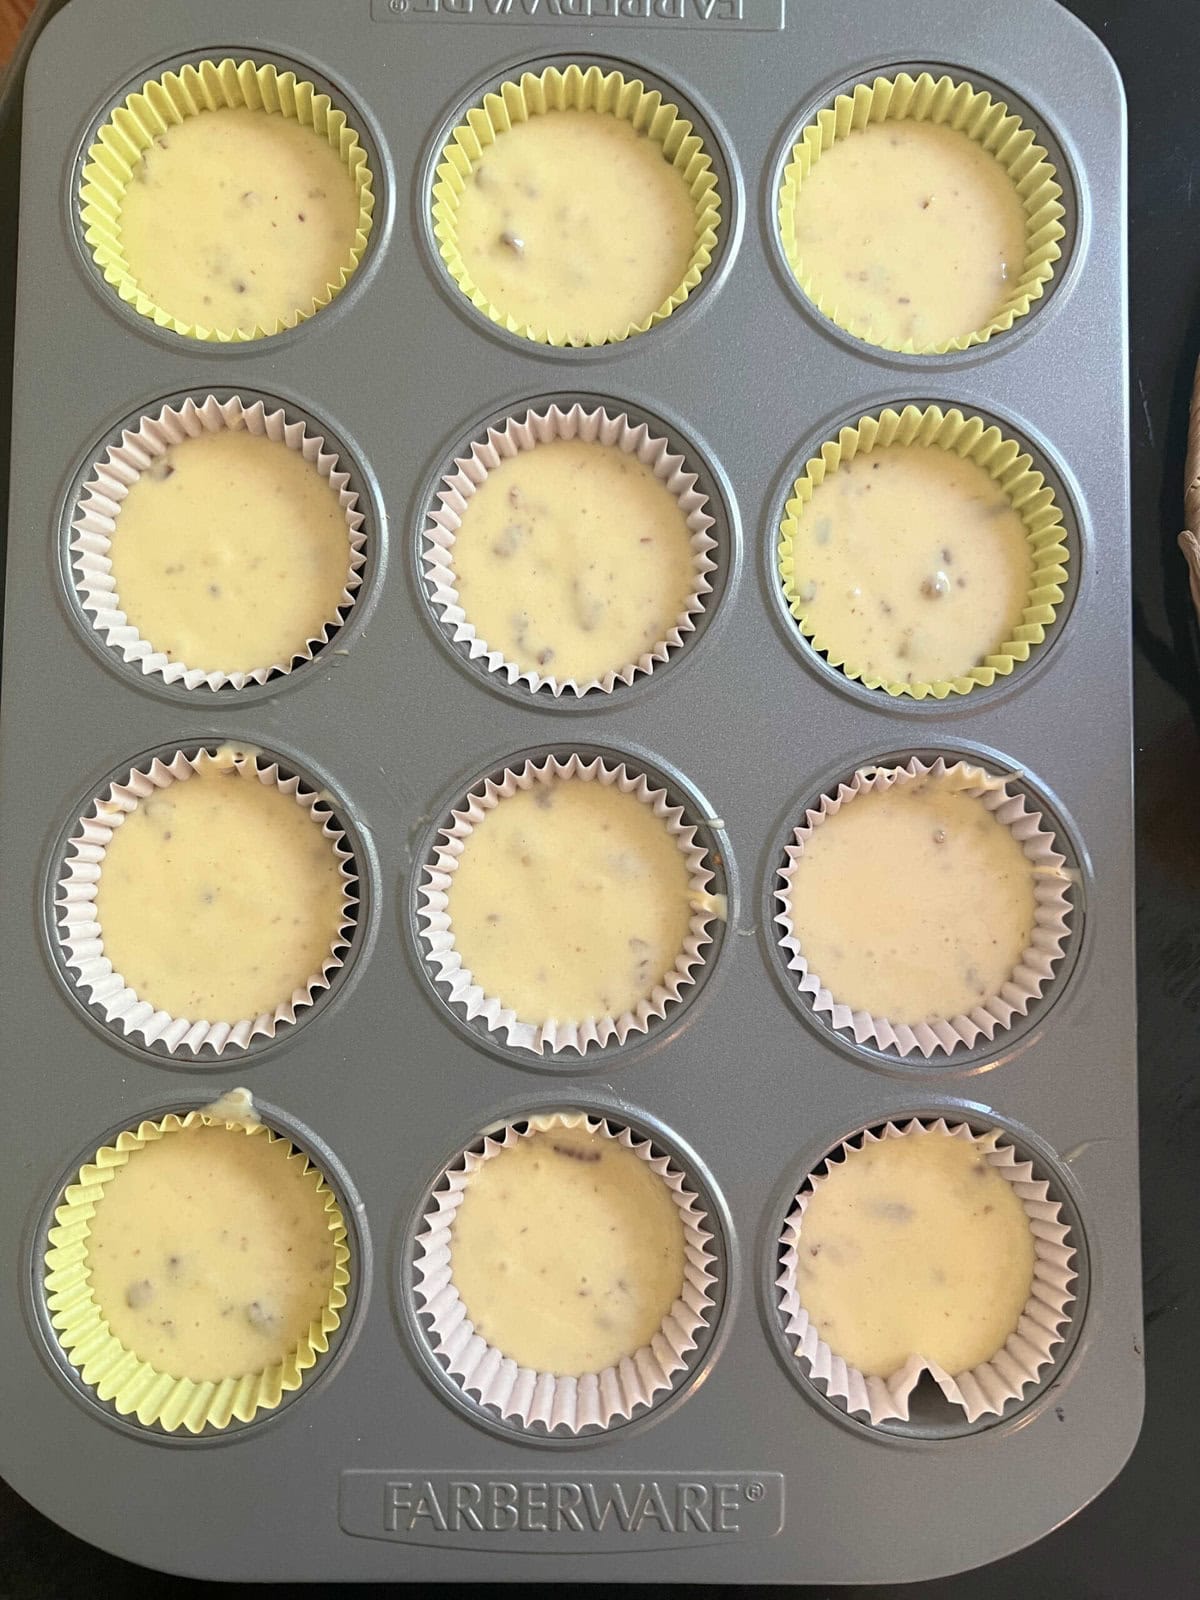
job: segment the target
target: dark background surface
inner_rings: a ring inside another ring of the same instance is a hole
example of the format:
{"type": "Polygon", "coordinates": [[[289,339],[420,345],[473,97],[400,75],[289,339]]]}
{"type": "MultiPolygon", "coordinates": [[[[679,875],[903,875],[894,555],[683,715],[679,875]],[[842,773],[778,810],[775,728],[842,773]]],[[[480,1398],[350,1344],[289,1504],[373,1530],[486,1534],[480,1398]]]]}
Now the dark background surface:
{"type": "MultiPolygon", "coordinates": [[[[1200,925],[1200,638],[1175,537],[1179,527],[1188,400],[1200,343],[1200,0],[1070,0],[1069,7],[1101,36],[1119,64],[1129,100],[1133,573],[1132,616],[1135,644],[1141,1145],[1148,1401],[1143,1435],[1125,1472],[1091,1506],[1036,1545],[988,1568],[915,1588],[881,1587],[794,1591],[864,1599],[918,1593],[932,1600],[1021,1596],[1025,1600],[1180,1600],[1200,1594],[1200,1457],[1193,1372],[1200,1341],[1200,925]]],[[[125,1600],[219,1593],[261,1596],[285,1592],[284,1586],[219,1586],[153,1574],[94,1550],[51,1524],[0,1483],[0,1600],[63,1600],[67,1597],[118,1594],[125,1600]]],[[[9,217],[15,203],[15,160],[5,129],[0,164],[0,198],[9,217]]],[[[393,1585],[305,1587],[301,1599],[341,1596],[370,1600],[393,1585]]],[[[12,239],[0,249],[3,294],[10,296],[12,239]]],[[[611,1586],[588,1591],[643,1600],[644,1588],[611,1586]]],[[[0,411],[0,438],[8,438],[6,393],[0,411]]]]}

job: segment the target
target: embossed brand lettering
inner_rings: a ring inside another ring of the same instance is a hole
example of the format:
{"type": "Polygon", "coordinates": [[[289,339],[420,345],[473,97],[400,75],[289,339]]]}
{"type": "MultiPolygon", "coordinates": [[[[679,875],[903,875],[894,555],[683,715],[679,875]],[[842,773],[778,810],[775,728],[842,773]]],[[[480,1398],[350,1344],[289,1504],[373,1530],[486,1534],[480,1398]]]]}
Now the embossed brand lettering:
{"type": "Polygon", "coordinates": [[[704,1533],[738,1533],[742,1486],[735,1482],[706,1483],[679,1479],[666,1488],[655,1480],[638,1482],[631,1493],[620,1480],[598,1484],[568,1480],[470,1480],[450,1478],[438,1485],[432,1479],[393,1481],[388,1485],[385,1520],[388,1531],[416,1531],[422,1522],[438,1532],[501,1532],[515,1528],[527,1533],[604,1532],[608,1526],[628,1535],[653,1527],[665,1533],[682,1533],[691,1528],[704,1533]]]}
{"type": "Polygon", "coordinates": [[[371,15],[377,21],[453,21],[520,24],[548,21],[579,20],[592,24],[607,21],[620,25],[662,26],[779,31],[785,26],[784,0],[371,0],[371,15]]]}
{"type": "Polygon", "coordinates": [[[361,1536],[436,1545],[458,1544],[483,1548],[604,1550],[623,1547],[680,1545],[775,1537],[784,1523],[784,1482],[780,1473],[596,1473],[585,1477],[485,1476],[468,1472],[432,1471],[410,1473],[353,1468],[342,1473],[339,1516],[344,1531],[361,1536]]]}

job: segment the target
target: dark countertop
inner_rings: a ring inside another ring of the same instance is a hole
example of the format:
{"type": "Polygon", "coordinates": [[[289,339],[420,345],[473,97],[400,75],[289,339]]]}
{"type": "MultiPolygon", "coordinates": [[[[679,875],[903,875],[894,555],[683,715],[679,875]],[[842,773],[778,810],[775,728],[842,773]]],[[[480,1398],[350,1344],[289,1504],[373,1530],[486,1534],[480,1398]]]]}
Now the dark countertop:
{"type": "MultiPolygon", "coordinates": [[[[1200,8],[1196,0],[1070,0],[1069,7],[1100,34],[1120,66],[1129,99],[1131,193],[1133,601],[1137,730],[1139,995],[1147,1405],[1145,1428],[1128,1468],[1096,1502],[1038,1544],[986,1569],[922,1586],[922,1600],[1021,1596],[1023,1600],[1118,1600],[1144,1596],[1170,1600],[1200,1593],[1200,1519],[1196,1505],[1198,1455],[1188,1376],[1196,1345],[1200,1267],[1200,895],[1200,634],[1191,610],[1183,561],[1176,551],[1188,402],[1200,337],[1200,8]]],[[[152,1574],[98,1552],[56,1528],[0,1483],[0,1600],[45,1600],[110,1592],[129,1600],[197,1595],[216,1586],[152,1574]]],[[[346,1585],[301,1591],[366,1600],[388,1587],[346,1585]]],[[[828,1593],[867,1598],[914,1593],[899,1588],[861,1587],[828,1593]]],[[[229,1586],[224,1593],[270,1594],[275,1586],[229,1586]]],[[[605,1590],[639,1599],[646,1591],[630,1586],[605,1590]]],[[[0,425],[7,436],[7,396],[0,425]]]]}

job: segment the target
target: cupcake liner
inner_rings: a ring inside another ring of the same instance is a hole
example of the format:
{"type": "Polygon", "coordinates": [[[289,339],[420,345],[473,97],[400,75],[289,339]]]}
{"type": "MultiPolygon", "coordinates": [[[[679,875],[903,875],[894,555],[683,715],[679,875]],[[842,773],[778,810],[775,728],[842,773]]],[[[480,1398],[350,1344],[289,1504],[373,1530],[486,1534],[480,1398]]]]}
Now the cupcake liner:
{"type": "Polygon", "coordinates": [[[653,788],[644,774],[630,772],[624,763],[612,768],[598,757],[587,760],[574,753],[564,760],[551,755],[539,763],[527,759],[519,770],[504,769],[499,778],[487,778],[471,790],[460,807],[452,811],[450,826],[441,828],[433,859],[425,864],[418,911],[426,960],[437,984],[446,986],[448,1001],[469,1020],[481,1018],[490,1030],[503,1035],[507,1045],[540,1054],[573,1050],[582,1055],[590,1045],[622,1044],[632,1034],[646,1032],[652,1020],[663,1018],[669,1005],[680,1000],[683,988],[696,981],[692,970],[705,962],[700,950],[712,940],[706,929],[711,920],[724,915],[724,898],[706,892],[714,874],[704,865],[705,851],[696,841],[696,827],[686,822],[683,807],[670,804],[665,790],[653,788]],[[518,1019],[516,1012],[478,985],[456,947],[447,893],[467,840],[484,815],[517,791],[568,779],[614,786],[654,809],[688,860],[693,910],[688,938],[673,967],[633,1011],[569,1021],[550,1018],[534,1022],[518,1019]]]}
{"type": "Polygon", "coordinates": [[[537,75],[528,72],[487,95],[452,132],[442,152],[432,191],[432,226],[443,263],[457,287],[489,320],[524,338],[558,347],[614,343],[645,332],[671,315],[698,286],[716,247],[722,202],[710,157],[690,122],[659,92],[615,70],[605,73],[596,64],[585,68],[572,64],[564,71],[552,66],[537,75]],[[592,110],[625,119],[661,147],[664,156],[686,180],[695,209],[696,221],[693,251],[685,276],[674,292],[647,317],[597,339],[578,339],[568,333],[521,322],[490,302],[469,275],[458,244],[458,204],[474,167],[486,149],[512,125],[549,111],[565,109],[592,110]]]}
{"type": "Polygon", "coordinates": [[[84,238],[102,275],[126,303],[161,327],[188,338],[221,343],[244,342],[274,335],[304,321],[330,303],[345,286],[361,261],[371,231],[374,202],[372,174],[357,133],[348,123],[346,114],[312,84],[272,65],[225,58],[218,63],[208,60],[167,73],[130,94],[99,129],[83,170],[80,197],[84,238]],[[139,158],[157,136],[203,110],[243,107],[286,116],[327,139],[354,180],[360,207],[355,241],[336,283],[332,283],[306,307],[300,306],[270,327],[255,325],[251,330],[208,328],[180,320],[154,302],[139,285],[126,262],[121,233],[121,204],[139,158]]]}
{"type": "Polygon", "coordinates": [[[987,1415],[1000,1415],[1008,1403],[1020,1397],[1054,1358],[1053,1349],[1063,1341],[1070,1316],[1067,1307],[1075,1297],[1070,1285],[1077,1275],[1070,1263],[1076,1253],[1058,1203],[1050,1198],[1047,1181],[1035,1178],[1032,1162],[1022,1160],[996,1129],[978,1136],[965,1124],[949,1124],[942,1117],[933,1122],[914,1119],[903,1126],[888,1121],[879,1134],[867,1129],[824,1158],[796,1198],[780,1239],[779,1310],[795,1355],[830,1397],[842,1400],[850,1412],[866,1413],[873,1425],[892,1419],[908,1420],[909,1397],[923,1374],[929,1372],[949,1402],[961,1408],[970,1424],[987,1415]],[[1012,1186],[1026,1213],[1036,1250],[1032,1289],[1016,1330],[992,1359],[962,1373],[950,1374],[935,1362],[913,1355],[889,1378],[868,1377],[835,1353],[819,1336],[799,1298],[796,1274],[803,1219],[810,1193],[827,1180],[831,1164],[845,1159],[855,1141],[876,1142],[891,1138],[919,1137],[930,1132],[963,1138],[977,1145],[992,1168],[1012,1186]]]}
{"type": "Polygon", "coordinates": [[[1043,475],[1032,466],[1032,457],[997,427],[953,409],[908,404],[899,412],[889,408],[841,429],[835,439],[827,440],[794,483],[779,529],[778,568],[789,609],[812,646],[847,677],[895,697],[944,699],[953,694],[966,694],[976,687],[990,687],[998,678],[1008,676],[1042,644],[1064,598],[1069,552],[1065,542],[1061,509],[1043,475]],[[944,449],[978,465],[998,484],[1025,527],[1032,563],[1028,593],[1019,621],[1014,620],[1011,637],[962,676],[910,683],[884,680],[841,652],[808,625],[796,572],[794,543],[801,514],[820,485],[843,464],[877,449],[894,445],[944,449]]]}
{"type": "Polygon", "coordinates": [[[95,463],[78,496],[71,526],[74,582],[81,605],[95,631],[129,664],[186,688],[237,689],[287,673],[314,656],[344,622],[362,584],[366,539],[364,516],[347,472],[339,468],[337,454],[326,450],[323,435],[310,433],[304,420],[288,421],[284,408],[268,411],[262,400],[247,402],[237,396],[223,402],[210,394],[198,404],[189,397],[178,406],[164,406],[157,416],[146,415],[95,463]],[[125,615],[112,573],[111,549],[123,502],[137,479],[173,446],[185,440],[240,428],[299,452],[330,485],[344,514],[348,534],[347,575],[338,606],[319,632],[300,643],[289,660],[276,660],[247,671],[228,672],[191,667],[154,647],[125,615]]]}
{"type": "Polygon", "coordinates": [[[556,697],[566,692],[581,696],[594,689],[609,694],[617,683],[630,684],[638,673],[648,674],[683,643],[712,588],[708,576],[717,566],[710,554],[717,546],[709,531],[715,522],[706,509],[708,501],[682,454],[673,453],[667,440],[652,433],[647,423],[634,424],[624,412],[612,417],[602,406],[589,411],[578,403],[565,410],[554,404],[543,412],[527,411],[522,418],[510,417],[500,426],[489,427],[484,438],[473,441],[468,455],[455,459],[454,470],[442,476],[437,509],[431,511],[424,533],[423,560],[432,600],[454,642],[467,644],[469,659],[482,661],[489,671],[503,674],[509,683],[524,683],[533,693],[544,686],[556,697]],[[683,610],[655,647],[599,677],[580,679],[538,673],[508,659],[479,635],[460,601],[453,561],[456,535],[471,497],[501,462],[556,438],[597,442],[637,457],[673,495],[685,516],[695,564],[695,583],[683,610]]]}
{"type": "Polygon", "coordinates": [[[783,174],[778,203],[779,236],[789,267],[803,292],[821,314],[848,333],[880,348],[919,354],[943,354],[975,346],[1012,327],[1045,292],[1061,254],[1059,241],[1064,237],[1062,191],[1045,150],[1036,143],[1035,136],[1005,104],[966,83],[922,72],[915,79],[907,73],[860,84],[840,95],[803,130],[783,174]],[[1021,272],[1009,288],[1006,300],[985,326],[954,338],[917,348],[911,340],[898,344],[868,337],[840,314],[837,304],[820,299],[804,266],[795,235],[795,208],[801,185],[823,153],[851,132],[888,119],[926,121],[946,125],[969,136],[998,160],[1016,186],[1025,213],[1026,253],[1021,272]]]}
{"type": "Polygon", "coordinates": [[[257,1119],[248,1091],[238,1089],[211,1106],[142,1123],[119,1134],[113,1144],[101,1147],[65,1191],[48,1236],[43,1287],[57,1338],[84,1383],[122,1416],[133,1414],[142,1426],[157,1424],[167,1432],[224,1429],[234,1420],[249,1422],[259,1411],[277,1408],[285,1393],[299,1389],[306,1373],[329,1348],[329,1337],[339,1326],[350,1279],[346,1225],[334,1193],[309,1156],[257,1119]],[[286,1358],[261,1372],[217,1381],[172,1378],[126,1349],[110,1331],[91,1289],[88,1255],[89,1225],[111,1179],[142,1147],[200,1123],[227,1128],[290,1147],[286,1160],[301,1163],[301,1170],[316,1175],[315,1190],[323,1199],[334,1250],[333,1283],[327,1303],[286,1358]]]}
{"type": "Polygon", "coordinates": [[[799,975],[799,988],[816,1014],[825,1015],[833,1029],[850,1031],[857,1044],[923,1057],[973,1046],[981,1037],[990,1040],[1010,1026],[1014,1018],[1024,1016],[1054,977],[1054,964],[1064,957],[1071,911],[1068,889],[1072,876],[1042,815],[1030,808],[1024,794],[1008,792],[1008,782],[964,761],[948,763],[941,757],[929,765],[914,757],[901,766],[861,768],[805,812],[805,822],[794,830],[774,895],[781,908],[774,919],[782,930],[778,942],[787,956],[788,971],[799,975]],[[791,884],[810,835],[860,794],[930,776],[947,779],[980,802],[1010,830],[1034,868],[1034,924],[1030,944],[999,993],[988,997],[968,1013],[917,1024],[897,1023],[839,1002],[808,964],[791,916],[791,884]]]}
{"type": "Polygon", "coordinates": [[[172,1054],[187,1051],[197,1055],[206,1045],[219,1055],[229,1048],[246,1048],[256,1036],[274,1037],[281,1025],[296,1023],[298,1014],[331,982],[333,973],[343,965],[355,914],[353,855],[329,808],[328,797],[303,788],[299,777],[284,777],[276,763],[262,765],[253,749],[224,746],[214,753],[202,748],[194,757],[179,751],[167,762],[156,757],[144,768],[134,767],[124,781],[112,783],[106,793],[96,798],[73,832],[55,887],[56,918],[64,962],[86,1002],[99,1009],[107,1024],[150,1045],[161,1044],[172,1054]],[[202,770],[229,768],[252,774],[304,808],[328,840],[340,864],[343,886],[341,925],[321,968],[274,1007],[251,1018],[213,1021],[173,1016],[137,996],[105,955],[102,930],[94,909],[107,846],[117,828],[142,800],[175,782],[188,780],[202,770]]]}
{"type": "Polygon", "coordinates": [[[651,1141],[607,1120],[579,1111],[533,1116],[517,1125],[509,1122],[484,1137],[482,1149],[463,1152],[443,1173],[418,1232],[414,1264],[414,1293],[428,1341],[441,1364],[469,1396],[527,1430],[568,1431],[608,1428],[675,1387],[715,1306],[716,1264],[710,1221],[684,1175],[667,1156],[653,1154],[651,1141]],[[681,1294],[650,1343],[599,1372],[568,1378],[519,1366],[476,1332],[452,1278],[452,1226],[469,1179],[487,1160],[535,1133],[580,1126],[616,1141],[648,1163],[668,1187],[681,1216],[685,1237],[685,1279],[681,1294]]]}

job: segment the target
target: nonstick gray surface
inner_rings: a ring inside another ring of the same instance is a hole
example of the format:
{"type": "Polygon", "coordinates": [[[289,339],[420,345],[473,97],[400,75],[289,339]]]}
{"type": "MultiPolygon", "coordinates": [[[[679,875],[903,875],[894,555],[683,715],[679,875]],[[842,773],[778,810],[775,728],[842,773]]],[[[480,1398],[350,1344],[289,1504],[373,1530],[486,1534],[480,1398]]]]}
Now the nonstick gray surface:
{"type": "Polygon", "coordinates": [[[1132,936],[1123,96],[1099,42],[1048,0],[969,14],[950,1],[845,10],[765,1],[685,7],[683,19],[520,17],[274,3],[154,6],[75,0],[45,28],[26,76],[0,802],[5,910],[0,1005],[21,1114],[5,1122],[1,1227],[22,1291],[3,1302],[3,1473],[23,1495],[82,1538],[147,1564],[209,1577],[838,1582],[914,1579],[982,1563],[1033,1540],[1099,1492],[1131,1450],[1141,1413],[1132,936]],[[38,1286],[47,1217],[72,1170],[118,1129],[242,1082],[327,1171],[353,1223],[355,1291],[337,1348],[276,1415],[207,1439],[172,1438],[117,1418],[74,1379],[48,1328],[38,1286]],[[713,1333],[671,1401],[603,1435],[532,1441],[454,1397],[424,1347],[409,1291],[409,1240],[422,1201],[445,1161],[495,1121],[551,1106],[585,1106],[650,1132],[700,1183],[716,1219],[724,1285],[713,1333]],[[327,787],[355,845],[365,895],[353,962],[309,1019],[245,1053],[168,1057],[106,1028],[64,979],[48,890],[68,830],[90,798],[150,751],[250,742],[327,787]],[[796,1187],[825,1152],[850,1131],[917,1112],[999,1127],[1033,1160],[1072,1220],[1081,1276],[1071,1333],[1045,1382],[1002,1418],[956,1438],[949,1408],[923,1395],[911,1427],[885,1432],[848,1417],[808,1382],[780,1336],[772,1290],[777,1232],[796,1187]],[[530,751],[608,752],[660,777],[700,823],[730,896],[729,919],[693,995],[641,1040],[581,1058],[514,1054],[453,1014],[422,968],[414,920],[416,889],[435,829],[474,781],[530,751]],[[858,1051],[811,1016],[792,992],[774,947],[771,896],[785,838],[815,795],[862,763],[911,752],[964,754],[1008,774],[1050,816],[1079,872],[1070,955],[1029,1020],[987,1047],[922,1063],[858,1051]],[[172,691],[122,665],[85,627],[64,585],[66,525],[79,475],[118,426],[182,394],[262,394],[332,430],[351,460],[373,514],[371,581],[333,649],[289,677],[245,693],[172,691]],[[578,396],[656,419],[704,469],[722,517],[719,598],[692,645],[633,689],[562,705],[499,689],[455,652],[428,607],[416,551],[434,483],[454,453],[490,419],[547,397],[578,396]],[[964,699],[919,707],[854,689],[804,649],[776,594],[772,555],[781,498],[813,446],[865,412],[914,399],[962,406],[1026,442],[1061,494],[1074,558],[1065,620],[1026,670],[964,699]],[[370,146],[379,202],[368,260],[333,306],[293,333],[236,349],[183,342],[122,309],[79,247],[74,205],[80,153],[103,112],[166,63],[227,54],[279,60],[329,84],[370,146]],[[701,117],[723,182],[725,243],[700,292],[662,327],[618,347],[561,353],[506,338],[474,315],[443,275],[425,225],[429,171],[448,123],[486,87],[534,62],[608,61],[662,84],[701,117]],[[840,88],[874,72],[924,64],[993,86],[1043,134],[1065,179],[1069,235],[1050,295],[1010,333],[960,357],[893,357],[846,339],[811,311],[788,278],[773,238],[777,172],[800,124],[840,88]],[[562,1485],[645,1500],[653,1483],[671,1506],[695,1483],[721,1515],[545,1531],[562,1485]],[[402,1512],[427,1479],[442,1500],[458,1485],[516,1485],[517,1524],[480,1528],[402,1512]]]}

